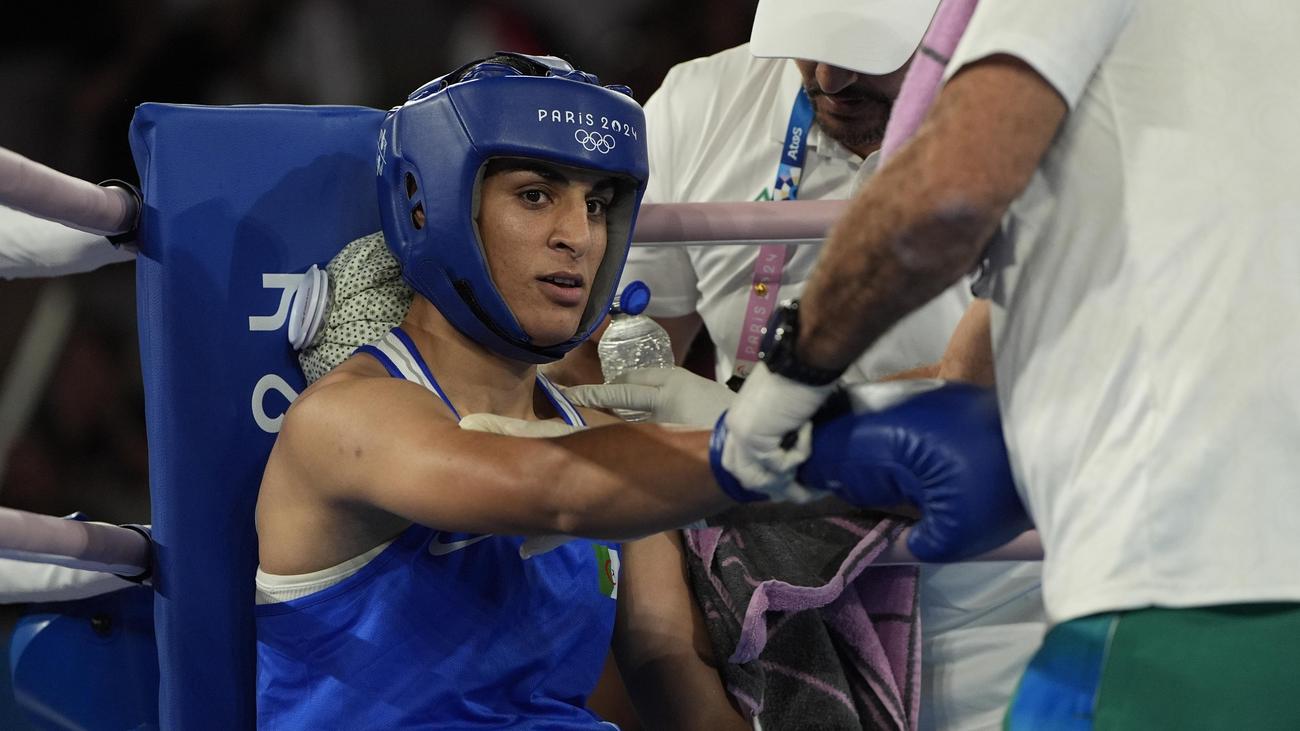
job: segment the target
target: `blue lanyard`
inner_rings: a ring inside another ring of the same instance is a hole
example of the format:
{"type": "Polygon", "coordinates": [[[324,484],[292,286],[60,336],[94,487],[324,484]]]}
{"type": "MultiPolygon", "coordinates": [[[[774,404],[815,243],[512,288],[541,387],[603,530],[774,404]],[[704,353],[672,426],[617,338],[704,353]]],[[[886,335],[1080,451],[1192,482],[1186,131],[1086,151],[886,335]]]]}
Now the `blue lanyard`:
{"type": "Polygon", "coordinates": [[[807,152],[807,138],[812,126],[814,112],[812,104],[805,90],[801,87],[798,92],[792,108],[773,190],[773,200],[795,200],[807,152]]]}

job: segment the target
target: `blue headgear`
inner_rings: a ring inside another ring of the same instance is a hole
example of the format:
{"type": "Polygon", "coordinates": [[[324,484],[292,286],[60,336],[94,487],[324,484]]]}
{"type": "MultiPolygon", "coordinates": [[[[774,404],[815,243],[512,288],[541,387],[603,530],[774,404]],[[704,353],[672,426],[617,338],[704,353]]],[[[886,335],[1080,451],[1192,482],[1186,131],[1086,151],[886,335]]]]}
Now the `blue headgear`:
{"type": "Polygon", "coordinates": [[[380,132],[377,165],[379,202],[383,233],[410,287],[431,301],[453,326],[478,343],[506,357],[532,363],[552,362],[587,338],[607,313],[627,257],[631,234],[648,175],[643,111],[624,86],[601,87],[596,76],[582,73],[559,58],[502,53],[485,62],[475,62],[423,86],[388,114],[380,132]],[[626,192],[620,189],[607,213],[607,247],[575,336],[559,344],[540,348],[531,342],[492,281],[474,220],[484,165],[492,158],[530,158],[607,173],[629,181],[626,192]],[[425,225],[416,227],[415,210],[423,210],[425,225]]]}

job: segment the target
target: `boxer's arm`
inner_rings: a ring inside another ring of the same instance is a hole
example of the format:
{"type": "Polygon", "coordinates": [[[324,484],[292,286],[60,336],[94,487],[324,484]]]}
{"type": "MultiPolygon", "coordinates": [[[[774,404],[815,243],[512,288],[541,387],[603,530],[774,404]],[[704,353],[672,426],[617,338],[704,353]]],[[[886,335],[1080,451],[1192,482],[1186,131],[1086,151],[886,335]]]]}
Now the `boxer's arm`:
{"type": "Polygon", "coordinates": [[[290,409],[264,475],[262,505],[281,515],[309,494],[344,512],[365,504],[411,521],[452,531],[516,534],[559,533],[609,538],[639,536],[683,525],[732,505],[712,480],[707,461],[708,432],[663,429],[651,424],[619,424],[590,429],[554,439],[528,439],[460,429],[442,404],[414,383],[385,378],[359,378],[318,385],[298,398],[290,409]],[[273,500],[283,500],[284,511],[270,506],[273,500]]]}
{"type": "Polygon", "coordinates": [[[702,615],[690,590],[680,534],[674,530],[624,544],[614,648],[621,673],[643,725],[647,728],[696,729],[751,729],[744,716],[732,705],[724,689],[702,615]]]}

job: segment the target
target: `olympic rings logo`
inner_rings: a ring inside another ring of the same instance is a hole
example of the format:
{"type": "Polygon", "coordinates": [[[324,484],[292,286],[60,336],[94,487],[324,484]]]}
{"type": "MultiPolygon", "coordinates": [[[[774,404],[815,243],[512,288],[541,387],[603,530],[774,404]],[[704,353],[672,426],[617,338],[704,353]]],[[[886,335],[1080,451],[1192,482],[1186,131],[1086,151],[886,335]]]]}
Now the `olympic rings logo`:
{"type": "Polygon", "coordinates": [[[575,140],[579,143],[588,151],[597,151],[603,154],[610,152],[615,146],[615,140],[611,135],[594,132],[579,128],[575,132],[575,140]]]}

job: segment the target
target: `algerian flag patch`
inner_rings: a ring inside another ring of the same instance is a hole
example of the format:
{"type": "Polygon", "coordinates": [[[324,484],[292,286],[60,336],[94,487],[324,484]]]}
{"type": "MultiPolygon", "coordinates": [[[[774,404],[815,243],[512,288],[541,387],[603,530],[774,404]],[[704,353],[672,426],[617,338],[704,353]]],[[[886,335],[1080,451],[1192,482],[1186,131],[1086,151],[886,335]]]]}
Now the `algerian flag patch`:
{"type": "Polygon", "coordinates": [[[601,544],[593,543],[592,545],[596,554],[600,593],[610,598],[617,599],[618,580],[620,564],[618,551],[601,544]]]}

